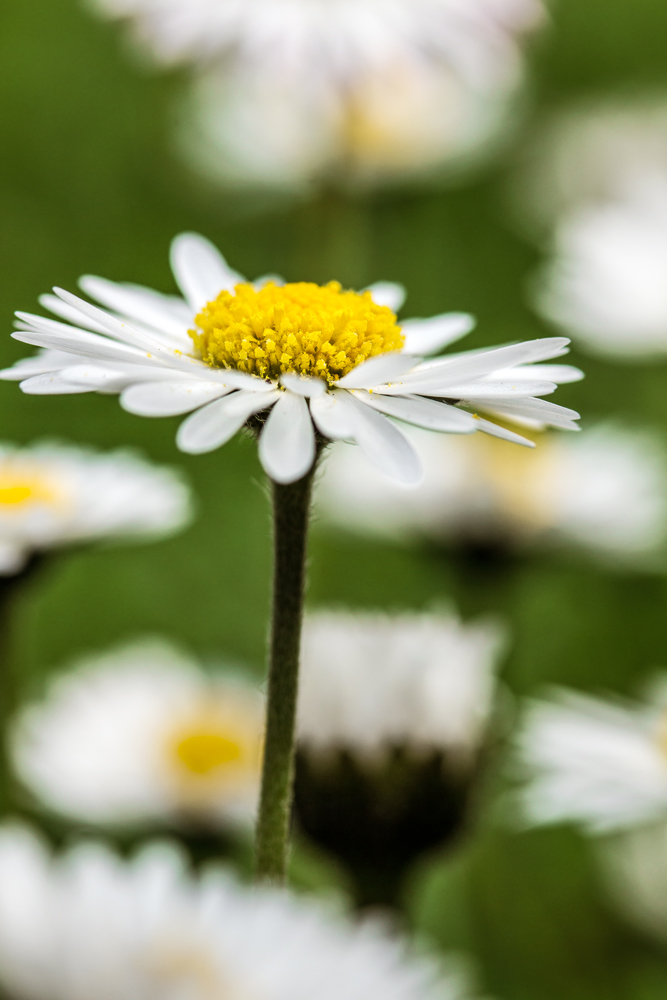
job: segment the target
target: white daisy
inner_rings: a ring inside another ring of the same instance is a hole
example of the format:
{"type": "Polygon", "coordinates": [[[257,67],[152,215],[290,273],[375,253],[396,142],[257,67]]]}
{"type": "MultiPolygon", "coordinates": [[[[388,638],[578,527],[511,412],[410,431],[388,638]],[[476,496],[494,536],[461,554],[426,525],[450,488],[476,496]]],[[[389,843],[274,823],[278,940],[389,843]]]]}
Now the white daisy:
{"type": "Polygon", "coordinates": [[[616,96],[583,100],[547,116],[526,144],[520,165],[513,178],[511,190],[513,206],[522,221],[533,234],[542,233],[564,216],[580,210],[623,199],[636,177],[667,176],[667,101],[664,94],[652,92],[621,97],[616,96]]]}
{"type": "Polygon", "coordinates": [[[100,453],[85,447],[45,442],[23,447],[0,443],[0,574],[13,574],[20,571],[33,554],[61,547],[106,539],[160,537],[175,531],[187,524],[191,516],[190,491],[176,470],[155,466],[130,451],[100,453]]]}
{"type": "Polygon", "coordinates": [[[518,743],[520,758],[529,782],[521,793],[523,810],[530,823],[541,824],[574,820],[593,833],[628,828],[667,816],[667,679],[663,676],[656,681],[644,703],[626,704],[563,691],[557,693],[549,700],[535,702],[529,709],[518,743]]]}
{"type": "Polygon", "coordinates": [[[316,753],[342,748],[374,760],[402,744],[418,752],[444,750],[460,763],[469,763],[483,739],[494,700],[498,662],[504,643],[503,629],[492,621],[463,624],[454,612],[385,614],[368,612],[324,611],[307,615],[303,629],[298,721],[299,744],[316,753]]]}
{"type": "Polygon", "coordinates": [[[315,84],[324,75],[346,82],[364,67],[385,64],[407,52],[422,53],[422,58],[447,58],[474,80],[500,83],[516,76],[520,59],[516,36],[542,22],[545,9],[539,0],[359,0],[200,0],[92,0],[95,7],[109,16],[130,19],[136,39],[157,59],[167,63],[208,60],[223,55],[254,66],[267,62],[279,78],[285,71],[308,73],[315,84]]]}
{"type": "Polygon", "coordinates": [[[419,488],[409,490],[384,478],[360,459],[356,449],[344,446],[332,453],[318,486],[317,500],[325,516],[341,526],[400,539],[426,537],[455,544],[489,544],[521,548],[539,543],[564,542],[583,546],[600,554],[622,559],[642,557],[655,552],[667,541],[667,456],[659,435],[610,424],[601,424],[576,436],[543,435],[535,455],[480,434],[473,442],[412,429],[408,435],[420,455],[426,473],[419,488]]]}
{"type": "Polygon", "coordinates": [[[258,67],[244,67],[231,74],[227,63],[199,74],[188,88],[177,116],[176,148],[188,164],[212,182],[241,187],[264,186],[298,191],[319,182],[337,181],[361,187],[417,175],[444,166],[457,175],[493,150],[493,144],[509,121],[507,94],[503,88],[475,88],[448,64],[426,60],[421,55],[357,73],[351,90],[292,78],[258,67]]]}
{"type": "Polygon", "coordinates": [[[507,106],[523,75],[521,40],[545,18],[540,0],[221,0],[94,0],[94,6],[105,15],[130,19],[135,39],[160,63],[192,62],[199,72],[185,110],[182,148],[191,162],[219,180],[292,186],[336,174],[368,181],[421,170],[478,151],[505,123],[507,106]]]}
{"type": "Polygon", "coordinates": [[[496,692],[496,673],[504,635],[498,624],[490,621],[464,625],[453,612],[385,614],[329,611],[307,616],[303,634],[294,813],[306,835],[346,865],[358,907],[397,906],[407,874],[417,859],[460,835],[467,817],[496,692]]]}
{"type": "Polygon", "coordinates": [[[667,938],[667,823],[662,822],[630,829],[607,839],[599,844],[599,858],[608,888],[620,912],[629,918],[643,930],[665,942],[667,938]]]}
{"type": "Polygon", "coordinates": [[[266,1000],[463,1000],[465,989],[459,977],[440,975],[430,961],[408,955],[406,947],[374,925],[352,926],[318,906],[277,891],[241,888],[224,871],[212,869],[196,881],[187,874],[179,852],[167,845],[152,845],[129,862],[122,861],[104,846],[90,842],[54,859],[36,836],[24,827],[8,825],[0,832],[0,982],[20,1000],[156,1000],[210,1000],[214,997],[266,1000]]]}
{"type": "Polygon", "coordinates": [[[544,316],[576,337],[581,343],[600,354],[624,358],[664,355],[667,351],[667,288],[663,279],[667,266],[667,174],[660,176],[639,176],[624,196],[601,204],[583,207],[563,219],[556,230],[554,256],[541,277],[536,297],[537,305],[544,316]]]}
{"type": "Polygon", "coordinates": [[[324,440],[353,439],[379,469],[405,482],[417,482],[422,474],[416,452],[389,417],[448,433],[471,433],[478,430],[531,446],[531,442],[471,412],[482,409],[504,420],[576,429],[577,412],[539,398],[573,377],[570,366],[533,364],[566,353],[567,338],[552,338],[463,353],[423,363],[419,356],[438,350],[462,336],[472,327],[471,318],[460,313],[404,322],[400,328],[388,304],[399,306],[403,292],[395,285],[380,284],[363,293],[343,292],[338,285],[243,283],[209,242],[187,233],[174,240],[172,266],[185,300],[92,277],[80,279],[83,289],[109,308],[104,310],[60,289],[40,302],[61,318],[60,322],[21,312],[15,338],[47,351],[4,372],[1,377],[19,380],[24,392],[40,394],[96,391],[121,393],[121,404],[130,412],[152,417],[191,413],[178,429],[177,444],[185,452],[200,453],[220,447],[249,421],[261,429],[258,455],[269,477],[284,484],[298,480],[311,469],[316,453],[316,429],[324,440]]]}
{"type": "Polygon", "coordinates": [[[72,670],[55,678],[42,700],[23,709],[13,724],[10,747],[15,770],[26,786],[51,809],[90,823],[121,825],[156,822],[212,826],[249,825],[254,815],[259,788],[263,723],[263,700],[258,692],[236,676],[204,673],[197,665],[164,643],[140,643],[78,662],[72,670]]]}

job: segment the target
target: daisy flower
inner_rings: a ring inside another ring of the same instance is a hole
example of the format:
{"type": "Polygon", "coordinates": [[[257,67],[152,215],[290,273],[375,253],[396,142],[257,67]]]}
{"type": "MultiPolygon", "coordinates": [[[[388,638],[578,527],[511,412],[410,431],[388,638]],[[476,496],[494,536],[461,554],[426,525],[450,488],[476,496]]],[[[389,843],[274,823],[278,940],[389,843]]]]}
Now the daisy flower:
{"type": "Polygon", "coordinates": [[[186,132],[183,148],[197,166],[205,162],[214,176],[239,183],[299,184],[339,173],[370,179],[421,170],[479,149],[503,125],[509,101],[523,78],[522,39],[545,19],[542,0],[263,0],[94,0],[94,7],[104,15],[128,20],[135,40],[160,64],[190,63],[198,74],[184,117],[186,132]]]}
{"type": "Polygon", "coordinates": [[[667,293],[662,277],[667,266],[667,174],[666,170],[662,176],[638,176],[624,195],[604,203],[584,206],[563,219],[556,229],[553,257],[540,278],[536,295],[537,306],[544,316],[576,337],[578,341],[599,354],[622,358],[642,358],[663,355],[667,352],[667,293]]]}
{"type": "Polygon", "coordinates": [[[36,553],[98,540],[161,537],[184,527],[192,517],[190,491],[176,470],[155,466],[130,451],[99,453],[90,448],[45,442],[23,447],[0,443],[0,575],[18,574],[36,553]]]}
{"type": "Polygon", "coordinates": [[[350,867],[360,904],[395,903],[406,869],[421,853],[449,841],[461,828],[487,734],[496,691],[496,674],[505,636],[495,621],[463,624],[453,612],[387,614],[329,611],[307,615],[303,631],[295,805],[296,814],[306,832],[350,867]]]}
{"type": "Polygon", "coordinates": [[[248,826],[254,816],[259,788],[264,701],[256,690],[236,676],[204,673],[200,667],[165,643],[151,642],[128,646],[107,654],[84,659],[52,681],[42,700],[23,708],[12,726],[10,750],[16,772],[26,787],[49,808],[84,822],[119,826],[160,822],[189,827],[248,826]]]}
{"type": "Polygon", "coordinates": [[[102,844],[83,843],[55,859],[35,834],[23,826],[7,825],[0,832],[0,982],[14,996],[28,1000],[77,1000],[93,996],[103,1000],[177,1000],[210,1000],[213,996],[262,1000],[460,1000],[469,995],[459,975],[440,972],[429,959],[412,956],[399,939],[391,939],[376,925],[354,926],[314,904],[276,891],[242,888],[223,870],[211,869],[196,880],[188,874],[179,851],[166,844],[151,845],[129,861],[122,861],[102,844]]]}
{"type": "Polygon", "coordinates": [[[581,100],[546,118],[525,145],[524,152],[511,184],[514,209],[527,228],[541,238],[559,220],[585,208],[597,207],[624,198],[637,177],[663,177],[667,175],[667,101],[664,95],[652,92],[621,97],[616,96],[581,100]]]}
{"type": "Polygon", "coordinates": [[[667,457],[660,437],[650,432],[604,423],[576,435],[540,434],[538,450],[533,454],[480,434],[473,441],[416,430],[408,431],[426,472],[418,489],[407,489],[390,481],[359,459],[356,449],[342,446],[331,454],[317,488],[318,506],[326,518],[340,526],[398,539],[425,538],[454,545],[519,550],[539,544],[566,544],[580,546],[602,556],[624,561],[642,559],[657,552],[667,540],[667,457]]]}
{"type": "Polygon", "coordinates": [[[304,477],[314,465],[318,440],[353,439],[376,467],[406,483],[418,482],[421,472],[418,455],[393,419],[444,432],[470,434],[477,430],[532,446],[532,442],[477,414],[480,409],[503,421],[576,429],[577,413],[541,398],[572,377],[571,366],[535,364],[564,354],[569,340],[557,337],[468,352],[424,362],[421,357],[441,349],[467,333],[473,323],[467,315],[452,314],[398,323],[390,305],[399,306],[403,291],[395,285],[380,284],[360,293],[343,290],[335,281],[323,287],[307,283],[280,284],[270,279],[250,284],[231,271],[216,249],[201,237],[185,234],[173,241],[172,266],[184,299],[92,277],[81,278],[82,289],[107,308],[101,308],[60,289],[40,300],[59,320],[21,312],[14,338],[42,348],[42,353],[3,371],[2,378],[18,380],[26,393],[118,392],[124,409],[143,416],[189,415],[178,429],[177,444],[184,452],[201,453],[220,447],[247,424],[259,431],[259,456],[266,473],[277,483],[291,483],[304,477]]]}
{"type": "Polygon", "coordinates": [[[627,917],[641,929],[665,943],[667,939],[667,823],[662,822],[629,829],[599,844],[599,860],[610,894],[620,913],[627,917]]]}
{"type": "Polygon", "coordinates": [[[529,709],[518,742],[520,762],[527,775],[527,783],[521,794],[523,810],[530,824],[543,824],[571,821],[578,823],[592,834],[629,828],[667,817],[667,677],[658,678],[642,703],[630,704],[562,691],[547,700],[534,702],[529,709]]]}

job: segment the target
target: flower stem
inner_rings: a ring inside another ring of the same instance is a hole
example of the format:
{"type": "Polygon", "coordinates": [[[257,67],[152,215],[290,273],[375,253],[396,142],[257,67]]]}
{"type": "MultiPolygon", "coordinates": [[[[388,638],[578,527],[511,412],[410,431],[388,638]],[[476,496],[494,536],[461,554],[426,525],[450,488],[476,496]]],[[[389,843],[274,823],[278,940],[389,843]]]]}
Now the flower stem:
{"type": "Polygon", "coordinates": [[[300,646],[306,572],[307,537],[315,462],[310,472],[298,482],[284,485],[272,482],[272,493],[274,529],[274,568],[268,682],[267,716],[261,793],[256,836],[255,872],[257,880],[279,885],[285,882],[288,857],[288,843],[294,779],[295,732],[300,646]]]}

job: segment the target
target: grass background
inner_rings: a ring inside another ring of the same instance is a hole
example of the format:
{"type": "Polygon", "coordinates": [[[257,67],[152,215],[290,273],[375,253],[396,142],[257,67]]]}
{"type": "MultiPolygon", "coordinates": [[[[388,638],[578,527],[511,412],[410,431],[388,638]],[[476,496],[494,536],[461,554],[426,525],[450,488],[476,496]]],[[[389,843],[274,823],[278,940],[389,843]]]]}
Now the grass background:
{"type": "MultiPolygon", "coordinates": [[[[0,16],[0,308],[7,335],[0,342],[0,362],[9,363],[27,350],[9,338],[13,309],[34,310],[37,295],[56,283],[73,289],[78,275],[88,272],[174,290],[166,258],[170,239],[178,230],[196,229],[217,242],[234,267],[251,276],[276,270],[290,279],[325,281],[334,277],[357,288],[381,278],[403,281],[409,289],[409,314],[427,315],[450,308],[475,312],[480,323],[468,346],[531,338],[549,332],[525,305],[524,288],[540,252],[520,238],[506,215],[504,193],[513,152],[470,182],[452,189],[385,192],[368,199],[335,199],[252,214],[197,183],[171,154],[168,129],[181,82],[178,73],[155,76],[130,59],[116,27],[97,22],[74,0],[3,0],[0,16]]],[[[199,516],[188,532],[162,544],[87,552],[58,558],[20,606],[19,665],[26,695],[76,654],[147,633],[165,633],[204,658],[225,656],[261,674],[268,602],[269,522],[265,492],[253,444],[240,439],[210,455],[190,459],[174,449],[175,420],[145,420],[123,413],[115,398],[100,396],[25,397],[13,384],[0,383],[1,436],[24,443],[45,435],[110,447],[135,446],[156,461],[183,466],[198,496],[199,516]]],[[[501,1000],[655,1000],[667,996],[667,956],[635,934],[609,909],[587,844],[570,830],[509,834],[486,808],[487,821],[457,855],[425,864],[411,891],[413,925],[441,946],[467,948],[478,960],[483,990],[501,1000]]],[[[492,609],[508,616],[514,637],[503,675],[510,690],[522,696],[549,682],[632,692],[649,668],[667,663],[666,577],[658,574],[608,572],[575,553],[526,558],[502,576],[470,574],[444,555],[359,540],[315,525],[309,603],[393,608],[420,607],[450,597],[469,615],[492,609]]],[[[667,4],[662,0],[560,0],[553,12],[553,26],[534,46],[532,90],[523,127],[527,133],[551,110],[571,100],[612,89],[667,88],[667,4]]],[[[606,414],[667,430],[667,370],[660,364],[625,367],[573,356],[587,371],[586,383],[562,388],[558,401],[582,410],[584,424],[606,414]]]]}

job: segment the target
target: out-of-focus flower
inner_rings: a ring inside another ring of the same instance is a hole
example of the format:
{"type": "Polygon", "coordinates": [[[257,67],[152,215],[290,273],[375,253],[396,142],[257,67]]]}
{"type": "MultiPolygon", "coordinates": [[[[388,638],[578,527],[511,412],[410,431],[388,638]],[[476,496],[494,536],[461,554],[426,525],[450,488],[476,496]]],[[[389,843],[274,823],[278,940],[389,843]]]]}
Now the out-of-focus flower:
{"type": "Polygon", "coordinates": [[[619,910],[643,930],[664,942],[667,938],[667,824],[663,822],[634,828],[607,839],[600,844],[599,858],[608,887],[619,910]]]}
{"type": "Polygon", "coordinates": [[[509,97],[516,91],[523,74],[521,44],[523,37],[545,19],[541,0],[245,0],[97,0],[93,6],[108,16],[129,19],[138,44],[160,63],[190,62],[201,74],[185,115],[186,124],[194,118],[195,132],[187,125],[184,145],[189,159],[217,177],[238,182],[293,186],[338,173],[366,181],[421,170],[476,150],[500,128],[509,97]]]}
{"type": "Polygon", "coordinates": [[[153,1000],[210,1000],[215,997],[281,1000],[462,1000],[467,993],[459,977],[439,974],[434,962],[408,955],[406,947],[374,925],[352,926],[319,907],[277,891],[241,888],[222,870],[209,869],[197,882],[187,873],[179,852],[165,844],[148,847],[130,862],[122,861],[104,846],[93,843],[79,845],[60,858],[52,858],[40,840],[26,828],[11,825],[0,831],[0,982],[19,1000],[153,1000]]]}
{"type": "Polygon", "coordinates": [[[167,535],[186,525],[192,515],[189,490],[176,470],[152,465],[134,453],[125,451],[102,453],[84,447],[45,442],[21,448],[7,443],[0,444],[0,574],[9,575],[19,572],[34,553],[105,539],[146,539],[167,535]]]}
{"type": "Polygon", "coordinates": [[[191,413],[178,429],[177,442],[182,451],[199,454],[222,446],[253,418],[259,437],[259,457],[267,474],[280,484],[299,480],[311,470],[316,454],[316,430],[325,440],[353,440],[382,471],[404,482],[417,482],[422,474],[416,451],[388,417],[444,432],[470,434],[478,430],[532,447],[532,442],[476,414],[479,409],[505,420],[577,430],[578,413],[540,398],[582,374],[570,366],[533,364],[567,353],[568,338],[550,338],[422,361],[422,356],[436,352],[466,334],[474,323],[469,315],[455,313],[399,324],[390,306],[399,307],[405,294],[402,287],[383,282],[361,293],[343,291],[339,284],[279,283],[273,280],[244,283],[205,238],[183,233],[172,244],[172,268],[185,299],[162,295],[149,289],[88,277],[80,280],[85,291],[109,308],[103,309],[60,289],[40,301],[66,323],[21,312],[15,338],[47,351],[2,372],[0,377],[20,380],[23,391],[34,394],[98,391],[121,393],[121,405],[130,412],[153,417],[191,413]]]}
{"type": "Polygon", "coordinates": [[[542,275],[536,294],[537,306],[543,314],[587,347],[601,354],[623,358],[641,358],[667,354],[667,287],[663,278],[667,268],[667,170],[662,177],[638,177],[625,196],[602,204],[583,207],[561,221],[556,230],[554,256],[542,275]]]}
{"type": "Polygon", "coordinates": [[[593,834],[628,828],[667,817],[667,676],[657,679],[643,703],[627,704],[562,691],[547,700],[534,702],[529,709],[518,742],[520,760],[528,780],[520,795],[524,814],[532,825],[570,821],[578,823],[593,834]]]}
{"type": "Polygon", "coordinates": [[[633,96],[619,96],[583,101],[547,117],[524,149],[511,186],[511,200],[515,214],[530,233],[548,231],[555,222],[582,209],[593,208],[624,198],[638,177],[667,177],[667,95],[658,92],[633,96]]]}
{"type": "Polygon", "coordinates": [[[308,834],[350,866],[361,902],[387,902],[399,886],[406,867],[422,853],[452,838],[461,828],[485,740],[496,689],[496,672],[504,634],[496,622],[463,623],[451,612],[393,615],[328,611],[307,616],[304,628],[298,719],[298,747],[295,803],[297,815],[308,834]]]}
{"type": "Polygon", "coordinates": [[[129,646],[102,656],[85,659],[54,680],[42,701],[30,705],[19,714],[12,729],[11,750],[17,773],[27,787],[50,808],[88,822],[117,825],[158,822],[194,827],[247,825],[253,818],[258,795],[263,727],[263,700],[256,690],[236,676],[207,673],[164,643],[148,642],[129,646]]]}
{"type": "Polygon", "coordinates": [[[416,430],[409,432],[426,472],[420,487],[408,490],[392,483],[361,462],[354,448],[341,447],[329,457],[317,494],[321,510],[328,519],[342,526],[399,539],[426,538],[456,546],[522,549],[538,544],[572,543],[616,559],[634,559],[656,553],[667,537],[667,456],[658,435],[610,424],[601,424],[576,436],[543,435],[535,452],[510,448],[497,440],[480,436],[462,446],[460,440],[416,430]]]}

